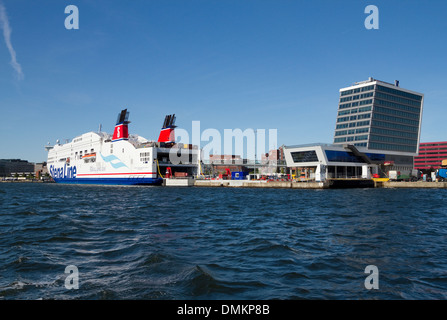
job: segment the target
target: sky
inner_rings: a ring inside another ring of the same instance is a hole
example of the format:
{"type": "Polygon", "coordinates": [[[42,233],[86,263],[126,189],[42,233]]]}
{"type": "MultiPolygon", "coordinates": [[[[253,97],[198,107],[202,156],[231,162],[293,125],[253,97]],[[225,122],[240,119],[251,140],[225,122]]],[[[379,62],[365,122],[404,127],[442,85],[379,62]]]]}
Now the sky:
{"type": "Polygon", "coordinates": [[[421,136],[421,142],[447,141],[447,88],[445,79],[447,68],[447,0],[420,1],[410,0],[316,0],[310,1],[288,0],[97,0],[93,1],[57,0],[0,0],[0,158],[19,158],[35,162],[45,161],[47,156],[44,146],[57,140],[71,139],[85,132],[96,131],[101,123],[103,131],[112,133],[117,115],[124,107],[130,111],[130,133],[138,134],[150,140],[157,139],[166,114],[176,113],[178,127],[191,131],[192,121],[200,121],[201,131],[212,127],[223,133],[225,129],[277,129],[278,146],[333,141],[340,89],[371,77],[388,82],[400,81],[400,87],[425,94],[421,136]],[[379,29],[365,29],[365,7],[374,4],[379,10],[379,29]],[[79,11],[79,29],[65,29],[65,7],[75,4],[79,11]]]}

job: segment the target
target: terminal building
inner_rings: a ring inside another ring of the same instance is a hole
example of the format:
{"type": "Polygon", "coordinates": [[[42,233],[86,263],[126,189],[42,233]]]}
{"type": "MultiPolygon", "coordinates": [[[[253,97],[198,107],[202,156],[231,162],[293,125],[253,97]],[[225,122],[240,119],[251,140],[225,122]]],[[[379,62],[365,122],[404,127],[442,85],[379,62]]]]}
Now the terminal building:
{"type": "Polygon", "coordinates": [[[289,168],[302,179],[308,179],[322,181],[328,178],[370,178],[372,174],[387,177],[387,171],[396,170],[409,175],[413,169],[414,156],[418,156],[424,95],[416,92],[401,88],[398,81],[393,84],[370,78],[368,80],[356,83],[352,86],[340,89],[340,95],[333,144],[319,144],[295,146],[289,146],[285,148],[285,159],[289,168]]]}

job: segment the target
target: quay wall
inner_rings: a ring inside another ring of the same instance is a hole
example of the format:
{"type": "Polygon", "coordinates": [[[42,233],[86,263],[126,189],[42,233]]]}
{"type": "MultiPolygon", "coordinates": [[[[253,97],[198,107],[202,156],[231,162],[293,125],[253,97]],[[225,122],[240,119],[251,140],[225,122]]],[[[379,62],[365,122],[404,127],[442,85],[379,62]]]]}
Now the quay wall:
{"type": "Polygon", "coordinates": [[[378,181],[359,179],[334,179],[323,182],[301,182],[279,181],[254,181],[232,180],[194,180],[194,186],[201,187],[234,187],[257,188],[280,188],[284,189],[288,188],[295,189],[311,189],[360,188],[439,188],[447,188],[447,182],[430,182],[418,181],[414,182],[394,181],[378,181]]]}
{"type": "Polygon", "coordinates": [[[329,187],[328,183],[314,182],[301,182],[279,181],[273,181],[269,182],[265,181],[254,181],[232,180],[196,180],[193,186],[202,187],[232,187],[255,188],[280,188],[285,189],[289,188],[298,189],[321,189],[329,187]]]}
{"type": "Polygon", "coordinates": [[[375,186],[377,187],[390,188],[447,188],[447,182],[430,182],[418,181],[414,182],[394,181],[386,181],[388,182],[383,182],[375,186]]]}

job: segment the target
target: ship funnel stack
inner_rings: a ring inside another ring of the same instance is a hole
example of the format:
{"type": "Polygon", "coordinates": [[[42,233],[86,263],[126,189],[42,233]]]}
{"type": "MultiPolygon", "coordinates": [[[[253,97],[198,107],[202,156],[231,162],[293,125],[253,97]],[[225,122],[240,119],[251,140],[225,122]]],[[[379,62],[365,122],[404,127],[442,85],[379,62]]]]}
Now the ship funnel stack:
{"type": "Polygon", "coordinates": [[[129,136],[128,131],[128,124],[130,123],[128,120],[129,116],[129,112],[125,109],[118,114],[118,116],[117,121],[115,127],[112,139],[112,141],[127,140],[129,136]]]}
{"type": "Polygon", "coordinates": [[[158,140],[158,142],[170,143],[174,143],[175,141],[175,135],[174,130],[176,126],[175,125],[175,121],[176,119],[175,114],[171,114],[173,115],[167,115],[165,118],[162,129],[161,128],[160,134],[158,140]]]}

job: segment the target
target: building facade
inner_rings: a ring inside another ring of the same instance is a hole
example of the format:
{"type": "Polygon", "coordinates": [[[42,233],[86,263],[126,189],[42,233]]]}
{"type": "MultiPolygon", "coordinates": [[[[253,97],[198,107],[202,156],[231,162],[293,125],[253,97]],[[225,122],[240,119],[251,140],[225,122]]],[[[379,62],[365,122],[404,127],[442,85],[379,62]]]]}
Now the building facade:
{"type": "Polygon", "coordinates": [[[378,174],[380,168],[377,163],[384,163],[388,157],[384,154],[378,153],[362,153],[367,150],[361,147],[352,150],[339,145],[318,143],[307,145],[289,146],[285,147],[285,157],[287,165],[291,170],[294,177],[298,180],[306,180],[325,181],[326,179],[347,178],[360,178],[367,179],[371,178],[372,174],[378,174]]]}
{"type": "Polygon", "coordinates": [[[447,159],[447,141],[442,142],[434,142],[420,143],[419,151],[419,155],[414,158],[414,168],[419,170],[423,170],[440,169],[442,161],[447,159]]]}
{"type": "Polygon", "coordinates": [[[364,147],[369,150],[391,151],[404,156],[417,156],[418,152],[424,95],[416,92],[401,88],[398,81],[392,84],[370,78],[369,80],[356,83],[352,86],[340,89],[340,97],[334,137],[334,145],[352,144],[357,147],[364,147]]]}
{"type": "Polygon", "coordinates": [[[419,145],[424,95],[416,92],[401,88],[398,81],[393,84],[370,78],[366,81],[358,82],[352,86],[340,89],[340,97],[333,144],[317,144],[294,146],[289,146],[284,149],[287,166],[297,180],[309,180],[322,181],[326,179],[343,178],[354,178],[369,179],[373,175],[377,177],[389,177],[389,171],[399,171],[401,175],[409,177],[414,174],[413,161],[419,150],[419,145]]]}
{"type": "Polygon", "coordinates": [[[34,174],[34,163],[31,163],[25,160],[17,159],[0,159],[0,177],[9,177],[13,174],[34,174]]]}

